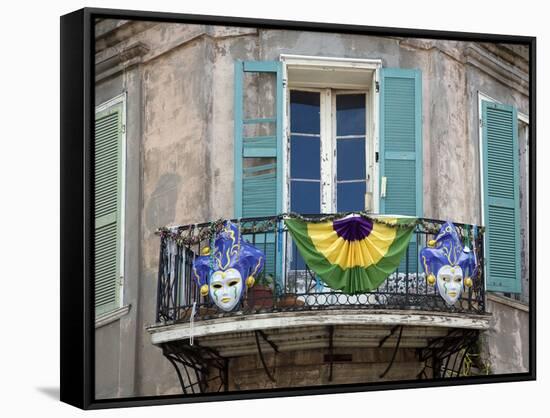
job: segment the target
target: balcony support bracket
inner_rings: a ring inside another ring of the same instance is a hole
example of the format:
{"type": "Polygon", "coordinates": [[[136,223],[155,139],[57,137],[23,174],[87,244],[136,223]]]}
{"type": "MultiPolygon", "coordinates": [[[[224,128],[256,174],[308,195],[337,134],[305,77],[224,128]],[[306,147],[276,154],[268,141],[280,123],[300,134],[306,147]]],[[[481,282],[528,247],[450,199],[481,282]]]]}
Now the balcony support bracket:
{"type": "Polygon", "coordinates": [[[267,336],[264,331],[260,330],[256,331],[259,332],[260,335],[264,340],[266,342],[271,346],[274,351],[274,352],[279,353],[279,351],[278,347],[273,341],[269,340],[267,336]]]}
{"type": "Polygon", "coordinates": [[[192,346],[183,341],[175,341],[162,344],[163,355],[168,359],[175,369],[183,394],[228,391],[228,360],[217,353],[217,351],[207,347],[201,347],[196,343],[192,346]],[[216,376],[210,376],[212,368],[217,371],[216,376]]]}
{"type": "MultiPolygon", "coordinates": [[[[399,333],[395,347],[391,358],[390,362],[387,367],[384,371],[380,376],[380,378],[384,378],[391,368],[392,367],[396,357],[401,341],[403,329],[403,326],[399,326],[399,333]]],[[[387,338],[393,334],[395,330],[395,326],[390,335],[384,338],[387,338]]],[[[384,339],[380,344],[383,344],[384,339]]]]}
{"type": "Polygon", "coordinates": [[[258,352],[262,365],[267,376],[271,381],[275,383],[276,381],[272,374],[269,370],[265,361],[261,347],[259,339],[259,335],[263,334],[262,336],[265,340],[267,342],[272,346],[276,354],[278,351],[278,349],[276,349],[276,346],[273,346],[274,343],[270,342],[262,331],[256,330],[254,334],[255,336],[256,344],[258,352]]]}
{"type": "Polygon", "coordinates": [[[445,336],[434,339],[424,348],[418,351],[418,357],[420,361],[424,362],[424,367],[417,376],[419,379],[431,377],[435,378],[448,377],[456,377],[461,375],[463,365],[466,355],[474,349],[478,343],[480,331],[471,329],[453,329],[445,336]],[[432,369],[432,377],[426,374],[426,369],[432,369]]]}
{"type": "Polygon", "coordinates": [[[333,342],[334,336],[334,327],[335,326],[331,325],[328,327],[329,335],[329,354],[330,358],[329,373],[329,382],[332,382],[333,374],[334,351],[334,346],[333,342]]]}
{"type": "Polygon", "coordinates": [[[378,347],[381,348],[388,339],[395,334],[395,333],[400,326],[399,325],[395,325],[390,331],[390,333],[381,339],[381,340],[378,347]]]}

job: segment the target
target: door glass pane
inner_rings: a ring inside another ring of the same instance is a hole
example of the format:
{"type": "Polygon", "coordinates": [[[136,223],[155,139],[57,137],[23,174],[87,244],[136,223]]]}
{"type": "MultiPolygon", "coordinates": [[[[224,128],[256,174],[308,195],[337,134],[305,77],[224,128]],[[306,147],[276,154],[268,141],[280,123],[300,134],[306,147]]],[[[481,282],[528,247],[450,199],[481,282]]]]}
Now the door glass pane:
{"type": "Polygon", "coordinates": [[[320,182],[316,181],[308,182],[291,180],[291,211],[304,214],[318,214],[320,210],[320,182]]]}
{"type": "Polygon", "coordinates": [[[291,124],[291,133],[314,134],[320,134],[320,93],[314,92],[297,91],[293,90],[290,94],[290,100],[291,104],[290,108],[291,124]]]}
{"type": "Polygon", "coordinates": [[[337,136],[352,135],[365,135],[366,129],[365,104],[366,100],[366,94],[338,94],[336,97],[337,121],[337,136]]]}
{"type": "Polygon", "coordinates": [[[366,188],[366,181],[359,181],[361,182],[345,183],[338,183],[337,188],[337,208],[338,212],[359,211],[364,210],[364,203],[366,188]]]}
{"type": "Polygon", "coordinates": [[[350,139],[337,139],[337,180],[357,180],[366,178],[365,138],[354,138],[350,139]]]}
{"type": "Polygon", "coordinates": [[[290,152],[291,164],[291,178],[308,179],[313,179],[320,180],[320,137],[312,137],[293,135],[291,138],[291,148],[290,152]]]}

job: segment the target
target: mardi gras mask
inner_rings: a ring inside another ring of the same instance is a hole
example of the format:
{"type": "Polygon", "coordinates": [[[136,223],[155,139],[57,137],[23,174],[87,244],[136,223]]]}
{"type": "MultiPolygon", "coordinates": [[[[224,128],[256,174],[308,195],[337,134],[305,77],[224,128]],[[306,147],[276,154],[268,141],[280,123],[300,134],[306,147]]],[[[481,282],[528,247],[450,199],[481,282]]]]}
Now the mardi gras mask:
{"type": "Polygon", "coordinates": [[[210,295],[211,300],[224,311],[231,311],[238,305],[242,298],[244,288],[253,286],[255,279],[263,270],[265,259],[264,253],[241,238],[239,231],[236,225],[228,221],[217,235],[215,241],[214,249],[207,249],[206,254],[195,258],[193,265],[193,275],[200,287],[202,296],[210,295]]]}
{"type": "Polygon", "coordinates": [[[451,222],[446,222],[441,228],[435,240],[429,242],[427,247],[423,248],[420,253],[420,262],[428,279],[428,283],[435,284],[440,295],[449,305],[454,305],[460,297],[464,289],[464,285],[471,286],[473,278],[477,272],[477,268],[474,255],[469,248],[463,246],[456,228],[451,222]]]}
{"type": "Polygon", "coordinates": [[[226,271],[216,271],[211,275],[209,289],[210,296],[214,303],[226,311],[231,311],[237,304],[240,300],[243,288],[243,281],[241,275],[238,270],[231,268],[226,271]]]}
{"type": "Polygon", "coordinates": [[[461,295],[463,290],[463,273],[461,267],[457,266],[453,267],[449,265],[445,265],[437,272],[437,288],[442,298],[450,305],[454,305],[461,295]]]}

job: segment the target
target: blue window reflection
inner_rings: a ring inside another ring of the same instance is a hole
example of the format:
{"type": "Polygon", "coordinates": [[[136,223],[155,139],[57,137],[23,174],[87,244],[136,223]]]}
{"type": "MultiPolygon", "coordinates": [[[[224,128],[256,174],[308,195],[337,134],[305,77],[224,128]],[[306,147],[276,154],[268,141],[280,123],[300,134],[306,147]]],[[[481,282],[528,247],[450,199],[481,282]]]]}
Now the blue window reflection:
{"type": "Polygon", "coordinates": [[[291,104],[290,108],[291,124],[291,130],[293,133],[320,134],[320,93],[316,92],[295,91],[291,91],[290,96],[290,100],[291,104]]]}
{"type": "Polygon", "coordinates": [[[338,183],[337,188],[337,209],[339,212],[360,211],[364,210],[364,201],[366,190],[366,181],[359,181],[361,182],[345,183],[338,183]]]}
{"type": "Polygon", "coordinates": [[[291,178],[310,179],[320,180],[320,138],[296,135],[291,136],[290,162],[291,166],[291,178]]]}
{"type": "Polygon", "coordinates": [[[337,139],[337,180],[349,180],[366,179],[366,174],[365,138],[353,138],[351,139],[337,139]]]}
{"type": "Polygon", "coordinates": [[[308,182],[292,180],[291,183],[291,211],[306,214],[316,214],[320,212],[320,181],[308,182]]]}
{"type": "Polygon", "coordinates": [[[365,135],[366,129],[365,103],[366,99],[366,94],[340,94],[336,96],[337,124],[337,136],[352,135],[365,135]]]}

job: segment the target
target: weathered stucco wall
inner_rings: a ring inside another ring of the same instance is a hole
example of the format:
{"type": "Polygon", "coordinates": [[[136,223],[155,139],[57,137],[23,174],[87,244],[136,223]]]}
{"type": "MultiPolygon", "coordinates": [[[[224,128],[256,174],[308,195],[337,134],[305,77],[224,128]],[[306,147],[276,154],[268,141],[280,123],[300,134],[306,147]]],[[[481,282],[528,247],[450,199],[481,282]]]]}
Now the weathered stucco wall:
{"type": "MultiPolygon", "coordinates": [[[[468,61],[466,45],[453,41],[413,40],[340,34],[213,27],[198,25],[156,24],[146,22],[99,25],[97,61],[103,72],[97,78],[96,104],[126,91],[128,111],[128,182],[126,233],[127,250],[126,300],[133,305],[130,313],[120,320],[119,345],[102,346],[97,355],[100,384],[114,382],[107,370],[116,370],[122,390],[114,396],[125,394],[148,395],[179,393],[180,389],[172,366],[152,344],[144,327],[155,322],[159,239],[154,233],[159,226],[201,222],[233,215],[233,81],[235,60],[278,60],[281,53],[382,59],[384,67],[418,68],[422,70],[423,100],[424,216],[480,224],[479,158],[477,92],[482,91],[503,102],[516,105],[523,113],[528,113],[528,97],[517,88],[512,88],[468,61]]],[[[113,341],[115,330],[97,330],[97,341],[113,341]]],[[[500,333],[494,333],[489,348],[498,347],[500,333]]],[[[525,317],[511,323],[525,328],[525,317]]],[[[499,324],[504,324],[510,318],[504,313],[499,324]]],[[[500,307],[494,306],[494,313],[498,316],[500,307]]]]}
{"type": "Polygon", "coordinates": [[[488,360],[492,374],[521,373],[529,371],[529,309],[518,302],[514,302],[502,297],[493,295],[488,298],[487,311],[492,313],[492,322],[490,330],[486,332],[484,339],[486,360],[488,360]]]}

